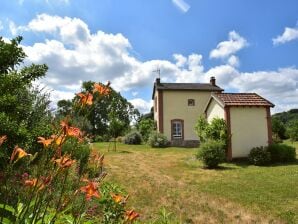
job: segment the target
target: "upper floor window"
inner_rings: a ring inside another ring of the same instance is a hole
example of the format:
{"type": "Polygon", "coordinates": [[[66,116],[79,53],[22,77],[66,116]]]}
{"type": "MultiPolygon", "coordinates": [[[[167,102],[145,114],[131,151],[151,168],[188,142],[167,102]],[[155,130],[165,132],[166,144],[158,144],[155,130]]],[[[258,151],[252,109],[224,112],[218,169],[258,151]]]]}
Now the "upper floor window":
{"type": "Polygon", "coordinates": [[[195,100],[193,99],[188,99],[188,106],[195,106],[195,100]]]}

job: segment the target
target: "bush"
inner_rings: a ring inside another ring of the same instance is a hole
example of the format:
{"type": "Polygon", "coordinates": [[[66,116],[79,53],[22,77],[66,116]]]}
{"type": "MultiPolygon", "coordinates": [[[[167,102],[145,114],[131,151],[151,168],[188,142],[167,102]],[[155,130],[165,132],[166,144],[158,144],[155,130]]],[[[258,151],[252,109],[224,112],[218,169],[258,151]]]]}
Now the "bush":
{"type": "Polygon", "coordinates": [[[259,146],[261,147],[256,147],[252,148],[248,156],[248,159],[250,163],[256,165],[260,166],[269,164],[271,160],[271,156],[269,150],[268,152],[268,147],[259,146]]]}
{"type": "Polygon", "coordinates": [[[228,140],[228,135],[227,126],[225,120],[223,119],[218,118],[214,118],[209,124],[204,116],[200,116],[198,119],[197,124],[196,122],[195,130],[199,138],[200,142],[206,142],[210,140],[213,140],[222,141],[225,145],[226,148],[228,140]]]}
{"type": "Polygon", "coordinates": [[[203,161],[204,165],[209,168],[214,168],[218,167],[219,164],[225,161],[225,143],[224,143],[221,141],[213,140],[209,140],[201,145],[199,151],[197,155],[197,158],[203,161]]]}
{"type": "Polygon", "coordinates": [[[156,132],[152,132],[149,137],[148,142],[149,145],[154,148],[161,148],[168,147],[170,143],[169,142],[167,139],[167,137],[161,133],[156,132]]]}
{"type": "Polygon", "coordinates": [[[141,144],[142,140],[142,137],[140,133],[136,131],[133,131],[131,132],[125,136],[124,143],[127,144],[132,144],[136,145],[141,144]]]}
{"type": "Polygon", "coordinates": [[[296,151],[294,147],[283,144],[273,144],[268,147],[268,151],[270,152],[271,156],[271,161],[274,162],[291,162],[296,160],[296,151]]]}
{"type": "Polygon", "coordinates": [[[93,139],[94,142],[103,142],[104,140],[102,136],[98,135],[96,135],[93,139]]]}

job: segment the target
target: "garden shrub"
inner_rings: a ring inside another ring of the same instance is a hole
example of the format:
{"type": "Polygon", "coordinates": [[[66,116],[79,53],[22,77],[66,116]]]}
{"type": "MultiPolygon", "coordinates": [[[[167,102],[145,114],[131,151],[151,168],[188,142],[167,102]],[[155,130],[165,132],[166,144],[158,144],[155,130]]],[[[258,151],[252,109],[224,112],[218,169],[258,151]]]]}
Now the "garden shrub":
{"type": "Polygon", "coordinates": [[[124,142],[125,137],[123,136],[118,136],[116,139],[117,142],[122,143],[124,142]]]}
{"type": "Polygon", "coordinates": [[[208,168],[214,168],[218,167],[219,164],[225,161],[226,156],[225,155],[225,143],[221,142],[223,141],[213,140],[209,140],[208,142],[202,143],[197,154],[197,158],[203,161],[204,165],[208,168]]]}
{"type": "Polygon", "coordinates": [[[274,162],[291,162],[296,160],[296,150],[294,147],[286,145],[287,144],[273,144],[269,146],[268,147],[268,151],[270,152],[271,156],[271,161],[274,162]]]}
{"type": "Polygon", "coordinates": [[[103,142],[104,140],[104,138],[100,135],[96,135],[95,137],[94,135],[93,141],[96,142],[103,142]]]}
{"type": "Polygon", "coordinates": [[[167,139],[167,137],[161,133],[156,132],[152,132],[149,137],[148,139],[148,143],[151,147],[156,148],[161,148],[168,147],[170,143],[169,142],[167,139]]]}
{"type": "Polygon", "coordinates": [[[141,144],[142,140],[142,137],[140,133],[136,131],[133,131],[129,133],[125,136],[124,143],[127,144],[131,144],[136,145],[141,144]]]}
{"type": "Polygon", "coordinates": [[[214,118],[209,124],[207,121],[205,117],[204,116],[200,116],[197,121],[195,128],[195,130],[199,138],[200,142],[205,142],[211,140],[215,140],[222,141],[224,144],[226,148],[228,140],[228,135],[227,126],[225,120],[220,118],[214,118]]]}
{"type": "Polygon", "coordinates": [[[271,156],[269,150],[268,152],[268,147],[260,146],[261,147],[256,147],[252,148],[248,156],[248,159],[251,164],[259,166],[266,165],[268,165],[269,164],[271,160],[271,156]]]}

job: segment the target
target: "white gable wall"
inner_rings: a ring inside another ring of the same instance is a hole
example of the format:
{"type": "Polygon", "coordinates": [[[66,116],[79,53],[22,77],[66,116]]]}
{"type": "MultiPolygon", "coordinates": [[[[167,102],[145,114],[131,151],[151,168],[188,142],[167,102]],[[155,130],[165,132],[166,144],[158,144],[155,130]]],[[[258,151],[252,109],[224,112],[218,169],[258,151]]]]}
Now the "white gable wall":
{"type": "Polygon", "coordinates": [[[224,119],[224,109],[212,98],[207,110],[206,113],[208,123],[209,123],[215,118],[220,118],[224,119]]]}
{"type": "Polygon", "coordinates": [[[268,146],[268,134],[266,114],[266,107],[231,107],[230,112],[232,143],[232,158],[243,157],[247,157],[250,151],[253,147],[264,146],[268,146]]]}

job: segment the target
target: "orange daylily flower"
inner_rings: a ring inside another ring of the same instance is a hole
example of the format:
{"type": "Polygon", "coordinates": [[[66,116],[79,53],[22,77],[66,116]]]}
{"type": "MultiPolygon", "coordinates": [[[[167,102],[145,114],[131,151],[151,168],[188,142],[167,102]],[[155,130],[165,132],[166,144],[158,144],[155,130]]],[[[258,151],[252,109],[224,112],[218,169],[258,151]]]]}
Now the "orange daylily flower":
{"type": "Polygon", "coordinates": [[[10,162],[12,162],[15,158],[16,157],[17,157],[17,161],[18,160],[26,156],[30,156],[31,154],[26,153],[24,150],[17,146],[14,148],[14,149],[10,158],[10,162]]]}
{"type": "Polygon", "coordinates": [[[108,95],[111,91],[109,87],[110,83],[109,81],[108,84],[105,86],[101,84],[95,83],[94,86],[93,93],[97,92],[102,95],[108,95]]]}
{"type": "Polygon", "coordinates": [[[82,133],[80,129],[75,127],[69,127],[67,131],[67,135],[69,136],[73,136],[79,138],[82,136],[82,133]]]}
{"type": "Polygon", "coordinates": [[[69,126],[68,122],[66,120],[62,120],[60,123],[61,126],[63,130],[64,134],[64,135],[71,136],[78,138],[80,140],[81,140],[82,134],[81,130],[79,128],[75,127],[69,126]]]}
{"type": "Polygon", "coordinates": [[[55,141],[56,145],[61,146],[65,141],[65,136],[63,135],[55,136],[57,135],[53,135],[50,137],[54,140],[52,141],[55,141]]]}
{"type": "Polygon", "coordinates": [[[86,193],[86,200],[90,200],[92,196],[93,197],[99,198],[100,197],[97,186],[97,183],[89,181],[88,180],[88,185],[85,186],[80,188],[80,191],[86,193]]]}
{"type": "Polygon", "coordinates": [[[46,139],[43,137],[38,137],[39,140],[36,142],[43,144],[44,147],[48,147],[54,140],[53,138],[47,139],[46,139]]]}
{"type": "Polygon", "coordinates": [[[51,182],[52,178],[50,176],[45,178],[43,176],[43,181],[41,181],[36,178],[25,180],[25,186],[33,187],[37,187],[38,190],[41,190],[45,188],[45,186],[51,182]]]}
{"type": "Polygon", "coordinates": [[[7,136],[5,135],[3,136],[1,136],[0,139],[0,146],[7,140],[7,136]]]}
{"type": "Polygon", "coordinates": [[[128,210],[127,212],[126,210],[125,217],[126,215],[125,220],[128,221],[133,221],[140,216],[138,213],[133,210],[128,210]]]}
{"type": "Polygon", "coordinates": [[[111,196],[113,200],[117,203],[126,203],[127,200],[129,196],[128,195],[125,197],[119,194],[117,194],[111,193],[111,196]]]}
{"type": "Polygon", "coordinates": [[[80,93],[76,94],[80,97],[79,103],[82,105],[92,105],[93,101],[92,103],[93,99],[93,95],[89,93],[83,94],[85,93],[80,93]]]}
{"type": "Polygon", "coordinates": [[[67,156],[64,156],[58,159],[54,160],[53,160],[60,168],[65,169],[63,168],[68,168],[77,161],[71,159],[70,157],[66,155],[67,156]]]}

